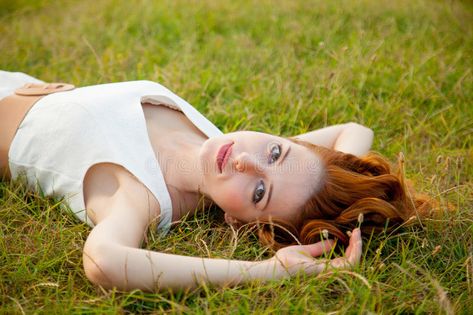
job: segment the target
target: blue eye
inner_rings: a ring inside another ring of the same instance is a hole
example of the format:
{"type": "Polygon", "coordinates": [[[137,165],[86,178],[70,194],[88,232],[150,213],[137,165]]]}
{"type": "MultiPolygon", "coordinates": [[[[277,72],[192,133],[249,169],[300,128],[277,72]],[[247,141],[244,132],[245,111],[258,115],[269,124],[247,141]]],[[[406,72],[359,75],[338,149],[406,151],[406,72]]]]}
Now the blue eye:
{"type": "Polygon", "coordinates": [[[273,145],[270,151],[270,153],[268,161],[270,164],[273,163],[278,160],[281,154],[281,146],[278,144],[274,144],[276,145],[273,145]]]}
{"type": "Polygon", "coordinates": [[[253,203],[257,203],[263,199],[265,192],[265,186],[263,180],[260,180],[258,183],[254,192],[253,199],[253,203]]]}

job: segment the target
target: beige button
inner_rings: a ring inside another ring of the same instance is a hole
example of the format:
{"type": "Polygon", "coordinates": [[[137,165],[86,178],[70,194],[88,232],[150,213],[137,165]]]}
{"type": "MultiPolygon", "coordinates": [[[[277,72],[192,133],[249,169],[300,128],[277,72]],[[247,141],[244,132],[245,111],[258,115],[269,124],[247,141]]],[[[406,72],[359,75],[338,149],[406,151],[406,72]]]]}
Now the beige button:
{"type": "Polygon", "coordinates": [[[75,86],[71,84],[61,83],[43,83],[45,84],[28,83],[14,91],[17,95],[28,96],[37,96],[46,95],[58,92],[71,90],[75,88],[75,86]]]}

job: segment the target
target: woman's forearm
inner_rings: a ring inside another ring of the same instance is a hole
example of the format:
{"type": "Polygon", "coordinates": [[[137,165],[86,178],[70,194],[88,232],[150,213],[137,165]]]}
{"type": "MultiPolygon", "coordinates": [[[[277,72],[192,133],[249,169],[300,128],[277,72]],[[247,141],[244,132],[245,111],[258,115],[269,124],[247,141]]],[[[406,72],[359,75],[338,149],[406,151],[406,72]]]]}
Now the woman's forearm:
{"type": "Polygon", "coordinates": [[[361,156],[365,154],[370,150],[373,140],[373,132],[370,128],[354,123],[348,123],[338,136],[333,146],[333,149],[358,156],[361,156]]]}
{"type": "Polygon", "coordinates": [[[297,139],[303,140],[313,144],[340,151],[358,156],[364,155],[370,150],[373,139],[373,132],[371,129],[356,123],[351,122],[348,123],[330,126],[303,134],[296,136],[297,139]]]}
{"type": "Polygon", "coordinates": [[[110,243],[104,245],[99,249],[100,255],[94,255],[97,261],[92,263],[96,265],[91,275],[89,271],[89,278],[96,283],[108,288],[116,287],[123,290],[141,289],[151,291],[167,288],[175,289],[192,288],[203,282],[220,286],[233,285],[255,280],[267,281],[273,279],[278,279],[288,276],[288,272],[274,259],[256,262],[234,260],[202,258],[167,254],[110,243]]]}

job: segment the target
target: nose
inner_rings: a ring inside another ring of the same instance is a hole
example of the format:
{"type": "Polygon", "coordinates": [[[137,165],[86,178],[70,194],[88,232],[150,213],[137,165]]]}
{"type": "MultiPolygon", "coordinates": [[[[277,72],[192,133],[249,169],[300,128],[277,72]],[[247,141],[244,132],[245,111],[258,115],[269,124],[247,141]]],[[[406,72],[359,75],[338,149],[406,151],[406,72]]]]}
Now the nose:
{"type": "Polygon", "coordinates": [[[234,161],[233,162],[235,169],[239,172],[244,172],[261,174],[263,170],[262,163],[259,163],[257,159],[245,152],[243,152],[236,156],[236,157],[234,161]]]}

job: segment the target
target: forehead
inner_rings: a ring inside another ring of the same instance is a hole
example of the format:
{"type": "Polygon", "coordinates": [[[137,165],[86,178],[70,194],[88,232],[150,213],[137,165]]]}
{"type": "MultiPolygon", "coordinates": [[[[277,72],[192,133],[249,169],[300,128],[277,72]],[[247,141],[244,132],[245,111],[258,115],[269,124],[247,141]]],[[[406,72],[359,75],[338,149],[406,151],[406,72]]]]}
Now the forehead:
{"type": "Polygon", "coordinates": [[[269,176],[272,187],[271,199],[266,210],[268,215],[277,216],[283,218],[289,218],[296,215],[295,211],[301,207],[310,197],[315,192],[320,188],[323,175],[323,167],[320,158],[308,148],[284,139],[283,154],[285,150],[290,150],[285,159],[278,165],[271,169],[269,176]]]}

